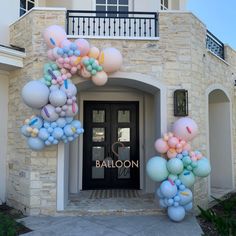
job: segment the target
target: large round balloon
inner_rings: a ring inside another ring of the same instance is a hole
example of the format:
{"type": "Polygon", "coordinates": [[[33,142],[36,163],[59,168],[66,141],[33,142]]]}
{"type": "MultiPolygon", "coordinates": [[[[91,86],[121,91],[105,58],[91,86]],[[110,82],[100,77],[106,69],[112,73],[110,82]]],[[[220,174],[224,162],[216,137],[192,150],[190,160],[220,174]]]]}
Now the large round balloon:
{"type": "Polygon", "coordinates": [[[179,222],[183,220],[185,216],[185,209],[181,206],[176,206],[178,207],[170,206],[172,207],[168,207],[168,215],[170,219],[176,222],[179,222]]]}
{"type": "Polygon", "coordinates": [[[51,92],[49,98],[50,103],[54,106],[57,107],[65,105],[66,101],[67,101],[67,97],[65,93],[66,92],[64,92],[61,90],[55,90],[51,92]]]}
{"type": "Polygon", "coordinates": [[[156,151],[162,154],[166,153],[169,149],[169,147],[166,141],[165,141],[161,138],[159,139],[157,139],[154,145],[156,150],[158,150],[156,151]]]}
{"type": "Polygon", "coordinates": [[[87,40],[83,39],[78,39],[73,42],[77,45],[77,47],[80,52],[80,56],[84,56],[88,54],[90,49],[90,46],[87,40]]]}
{"type": "Polygon", "coordinates": [[[61,42],[67,38],[67,36],[65,30],[61,27],[57,25],[52,25],[45,29],[43,35],[46,42],[48,46],[48,47],[53,48],[57,46],[60,46],[61,42]]]}
{"type": "Polygon", "coordinates": [[[33,150],[38,151],[42,150],[45,146],[44,141],[43,142],[40,138],[34,137],[35,138],[31,137],[29,138],[28,138],[27,142],[29,147],[33,150]]]}
{"type": "Polygon", "coordinates": [[[106,72],[102,71],[98,72],[97,71],[96,75],[92,76],[92,80],[94,84],[98,86],[102,86],[106,84],[108,80],[108,76],[107,76],[106,72]]]}
{"type": "Polygon", "coordinates": [[[180,202],[179,200],[180,205],[185,205],[191,202],[193,198],[193,197],[192,193],[190,189],[185,188],[184,190],[180,190],[178,193],[178,194],[180,198],[180,202]]]}
{"type": "Polygon", "coordinates": [[[174,158],[170,159],[167,163],[167,168],[170,173],[176,175],[180,174],[183,170],[184,166],[183,167],[183,163],[180,159],[176,158],[174,158]]]}
{"type": "Polygon", "coordinates": [[[196,176],[201,177],[206,177],[210,174],[211,170],[211,168],[209,160],[207,158],[203,158],[197,161],[197,167],[193,169],[193,172],[196,176]]]}
{"type": "Polygon", "coordinates": [[[189,188],[193,186],[195,182],[195,178],[194,174],[191,171],[185,170],[179,175],[179,179],[181,180],[182,184],[189,188]]]}
{"type": "Polygon", "coordinates": [[[100,54],[99,58],[99,62],[105,72],[110,73],[117,71],[121,68],[123,60],[122,56],[120,52],[120,51],[115,48],[105,48],[100,54]]]}
{"type": "Polygon", "coordinates": [[[41,108],[47,104],[48,102],[49,94],[49,90],[47,86],[40,81],[30,81],[23,87],[22,92],[22,97],[25,103],[26,104],[32,108],[36,108],[37,109],[41,108]]]}
{"type": "Polygon", "coordinates": [[[186,141],[191,141],[198,133],[198,127],[195,121],[188,117],[183,117],[185,118],[181,118],[174,123],[173,127],[173,131],[174,135],[186,141]]]}
{"type": "Polygon", "coordinates": [[[46,141],[50,135],[47,129],[45,128],[41,128],[39,131],[38,137],[43,140],[46,141]]]}
{"type": "Polygon", "coordinates": [[[48,121],[52,122],[57,120],[59,117],[55,110],[55,107],[50,104],[46,105],[41,111],[41,114],[43,118],[47,121],[48,121]]]}
{"type": "Polygon", "coordinates": [[[150,178],[155,181],[162,181],[166,179],[168,177],[169,173],[166,166],[167,161],[164,158],[156,156],[156,157],[151,158],[147,163],[146,168],[147,173],[150,178]]]}
{"type": "Polygon", "coordinates": [[[173,198],[177,193],[177,187],[172,180],[172,182],[171,182],[167,180],[165,182],[164,180],[160,186],[160,191],[164,197],[169,198],[173,198]]]}

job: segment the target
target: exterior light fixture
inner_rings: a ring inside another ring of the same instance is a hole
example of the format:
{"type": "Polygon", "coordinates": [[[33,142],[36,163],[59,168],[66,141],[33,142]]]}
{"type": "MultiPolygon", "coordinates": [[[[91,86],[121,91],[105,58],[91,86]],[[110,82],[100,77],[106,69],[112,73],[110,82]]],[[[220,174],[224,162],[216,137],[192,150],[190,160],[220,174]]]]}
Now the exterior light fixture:
{"type": "Polygon", "coordinates": [[[174,116],[182,117],[187,116],[188,116],[188,91],[183,89],[179,89],[174,91],[174,116]]]}

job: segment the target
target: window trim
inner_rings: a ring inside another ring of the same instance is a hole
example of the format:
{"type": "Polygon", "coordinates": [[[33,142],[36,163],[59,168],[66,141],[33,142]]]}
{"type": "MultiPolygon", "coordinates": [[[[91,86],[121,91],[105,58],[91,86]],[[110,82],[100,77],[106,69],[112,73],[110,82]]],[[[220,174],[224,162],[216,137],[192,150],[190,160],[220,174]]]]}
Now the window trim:
{"type": "Polygon", "coordinates": [[[164,0],[160,0],[159,4],[160,3],[159,9],[162,11],[168,11],[172,9],[171,6],[171,0],[167,0],[168,2],[168,8],[163,5],[162,2],[166,1],[164,0]],[[163,10],[162,8],[163,6],[163,10]]]}
{"type": "Polygon", "coordinates": [[[25,2],[25,8],[21,7],[21,1],[19,0],[19,15],[20,17],[24,15],[33,8],[28,9],[30,8],[28,8],[30,2],[31,3],[35,6],[32,7],[37,7],[38,5],[38,0],[24,0],[25,2]],[[24,14],[21,15],[21,10],[24,11],[24,14]]]}

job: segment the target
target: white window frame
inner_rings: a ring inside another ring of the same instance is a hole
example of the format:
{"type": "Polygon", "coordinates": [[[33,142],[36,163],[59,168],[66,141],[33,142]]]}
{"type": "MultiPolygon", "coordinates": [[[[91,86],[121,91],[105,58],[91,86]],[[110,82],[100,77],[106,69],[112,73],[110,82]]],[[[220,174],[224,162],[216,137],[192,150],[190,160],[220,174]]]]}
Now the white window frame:
{"type": "Polygon", "coordinates": [[[166,0],[160,0],[160,10],[163,11],[167,11],[171,9],[171,1],[169,0],[166,1],[168,2],[168,6],[169,7],[165,6],[165,2],[166,0]]]}
{"type": "Polygon", "coordinates": [[[99,6],[105,6],[105,11],[108,11],[108,6],[112,6],[116,7],[116,10],[118,13],[120,5],[122,8],[122,6],[124,7],[128,7],[128,12],[129,12],[131,8],[132,10],[131,0],[128,0],[128,4],[119,4],[119,0],[117,0],[117,4],[108,4],[108,0],[106,0],[106,3],[102,4],[98,4],[97,5],[96,0],[93,0],[94,10],[96,10],[96,7],[99,6]]]}
{"type": "Polygon", "coordinates": [[[29,9],[29,3],[32,3],[34,6],[35,8],[38,4],[38,0],[33,0],[35,1],[31,0],[24,0],[25,2],[26,8],[21,7],[21,3],[19,7],[20,9],[19,15],[22,16],[28,12],[28,11],[32,9],[33,8],[29,9]],[[25,13],[21,15],[21,10],[25,11],[25,13]]]}

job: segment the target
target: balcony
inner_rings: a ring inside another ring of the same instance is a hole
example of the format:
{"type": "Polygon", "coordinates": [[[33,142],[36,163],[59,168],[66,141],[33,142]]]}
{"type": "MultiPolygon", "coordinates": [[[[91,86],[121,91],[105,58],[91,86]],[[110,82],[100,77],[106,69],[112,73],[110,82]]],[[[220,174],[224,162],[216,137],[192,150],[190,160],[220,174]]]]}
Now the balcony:
{"type": "Polygon", "coordinates": [[[206,44],[206,48],[217,56],[224,60],[225,59],[224,50],[224,44],[215,36],[209,31],[207,29],[206,44]]]}
{"type": "Polygon", "coordinates": [[[69,10],[67,13],[67,35],[78,35],[91,38],[102,37],[108,38],[129,39],[154,39],[158,37],[158,13],[154,12],[124,12],[102,11],[92,11],[69,10]]]}

